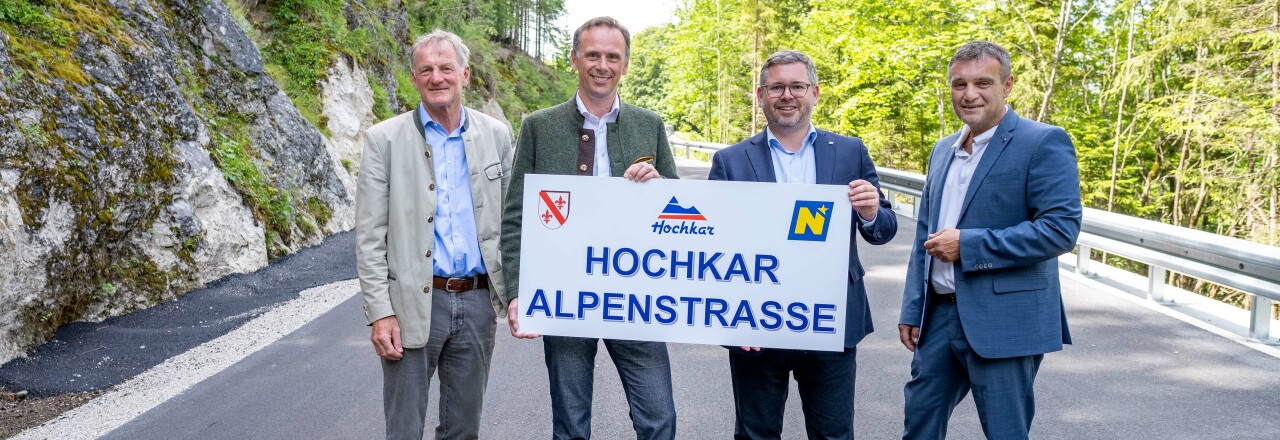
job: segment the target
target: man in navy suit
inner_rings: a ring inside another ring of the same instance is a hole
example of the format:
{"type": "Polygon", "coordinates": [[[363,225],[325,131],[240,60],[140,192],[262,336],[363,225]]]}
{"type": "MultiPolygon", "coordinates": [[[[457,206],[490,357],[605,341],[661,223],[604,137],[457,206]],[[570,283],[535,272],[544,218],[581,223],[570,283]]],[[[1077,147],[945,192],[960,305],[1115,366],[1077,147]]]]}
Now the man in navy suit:
{"type": "Polygon", "coordinates": [[[970,42],[959,49],[949,63],[948,74],[953,110],[964,125],[960,132],[939,140],[932,150],[906,282],[899,328],[901,343],[914,353],[910,380],[905,387],[905,439],[942,439],[953,408],[972,390],[983,431],[989,439],[1027,439],[1034,412],[1033,383],[1044,353],[1057,351],[1070,342],[1060,291],[1056,258],[1072,249],[1080,230],[1082,214],[1077,165],[1072,141],[1063,129],[1020,117],[1004,103],[1014,83],[1008,51],[990,42],[970,42]]]}
{"type": "MultiPolygon", "coordinates": [[[[897,221],[890,204],[880,191],[874,164],[861,140],[815,129],[809,120],[819,94],[815,65],[806,55],[795,51],[780,51],[769,57],[763,65],[756,93],[768,124],[764,132],[715,153],[708,179],[803,184],[847,184],[850,203],[859,218],[848,225],[871,244],[878,245],[889,242],[897,232],[897,221]]],[[[838,352],[774,349],[754,347],[731,348],[729,356],[736,410],[735,439],[777,439],[781,437],[783,416],[788,390],[789,375],[793,373],[799,388],[808,436],[812,439],[853,439],[853,422],[856,344],[873,330],[855,239],[850,236],[845,338],[845,350],[838,352]]]]}

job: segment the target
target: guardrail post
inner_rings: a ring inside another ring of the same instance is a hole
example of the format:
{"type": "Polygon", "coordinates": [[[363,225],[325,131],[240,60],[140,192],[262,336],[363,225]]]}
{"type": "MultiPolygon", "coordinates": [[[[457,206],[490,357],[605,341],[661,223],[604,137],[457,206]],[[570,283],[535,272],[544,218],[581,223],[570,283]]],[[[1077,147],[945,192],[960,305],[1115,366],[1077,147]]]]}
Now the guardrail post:
{"type": "Polygon", "coordinates": [[[1250,310],[1251,317],[1249,334],[1250,338],[1263,341],[1269,340],[1270,336],[1272,300],[1268,298],[1257,295],[1251,295],[1250,310]]]}
{"type": "Polygon", "coordinates": [[[690,146],[686,144],[685,146],[684,144],[684,154],[686,158],[687,159],[691,159],[691,150],[690,146]]]}
{"type": "Polygon", "coordinates": [[[1091,257],[1092,247],[1081,244],[1077,247],[1076,273],[1081,275],[1090,276],[1094,275],[1094,273],[1091,269],[1091,257]]]}
{"type": "Polygon", "coordinates": [[[1171,302],[1165,296],[1165,284],[1166,269],[1162,267],[1150,264],[1148,274],[1148,293],[1150,299],[1159,303],[1166,303],[1171,302]]]}

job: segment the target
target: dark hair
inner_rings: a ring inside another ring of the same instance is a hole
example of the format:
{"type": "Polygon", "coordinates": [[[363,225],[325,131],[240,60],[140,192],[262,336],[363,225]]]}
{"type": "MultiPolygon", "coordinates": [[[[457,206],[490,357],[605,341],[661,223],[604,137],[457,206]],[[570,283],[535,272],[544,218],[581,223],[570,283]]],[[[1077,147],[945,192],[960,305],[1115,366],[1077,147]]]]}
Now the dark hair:
{"type": "Polygon", "coordinates": [[[778,65],[796,63],[803,63],[806,68],[810,82],[816,86],[818,82],[815,65],[809,57],[801,52],[792,50],[783,50],[774,53],[768,57],[760,69],[759,84],[762,88],[766,83],[767,69],[774,65],[778,65]]]}
{"type": "Polygon", "coordinates": [[[630,43],[630,34],[627,28],[615,19],[608,16],[603,16],[588,20],[574,32],[572,40],[572,54],[577,57],[582,35],[588,30],[595,27],[608,27],[616,29],[620,31],[624,39],[626,48],[625,57],[629,59],[630,43]]]}
{"type": "Polygon", "coordinates": [[[1011,75],[1011,62],[1009,53],[1006,49],[994,43],[983,41],[974,41],[966,44],[959,48],[951,59],[948,65],[948,76],[952,66],[958,62],[976,60],[986,57],[992,58],[1000,63],[1001,71],[1001,80],[1008,79],[1011,75]]]}

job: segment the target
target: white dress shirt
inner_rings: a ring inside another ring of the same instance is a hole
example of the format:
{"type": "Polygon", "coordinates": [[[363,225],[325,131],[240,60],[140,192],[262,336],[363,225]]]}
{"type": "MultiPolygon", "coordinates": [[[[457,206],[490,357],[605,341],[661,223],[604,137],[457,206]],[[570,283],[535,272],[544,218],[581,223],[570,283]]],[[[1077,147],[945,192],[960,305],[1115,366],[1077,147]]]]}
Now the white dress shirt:
{"type": "Polygon", "coordinates": [[[579,95],[575,92],[575,99],[578,111],[584,116],[583,129],[594,130],[595,150],[593,175],[611,177],[611,171],[607,146],[607,124],[616,122],[619,113],[620,99],[616,94],[611,110],[602,118],[598,118],[587,110],[579,95]]]}
{"type": "MultiPolygon", "coordinates": [[[[966,124],[952,147],[953,153],[952,160],[944,182],[939,212],[937,229],[932,232],[950,228],[955,228],[958,222],[964,198],[967,193],[974,172],[999,125],[973,137],[972,152],[966,152],[962,145],[971,132],[971,128],[966,124]]],[[[935,291],[939,293],[955,293],[954,262],[943,262],[934,257],[930,269],[930,280],[935,291]]]]}

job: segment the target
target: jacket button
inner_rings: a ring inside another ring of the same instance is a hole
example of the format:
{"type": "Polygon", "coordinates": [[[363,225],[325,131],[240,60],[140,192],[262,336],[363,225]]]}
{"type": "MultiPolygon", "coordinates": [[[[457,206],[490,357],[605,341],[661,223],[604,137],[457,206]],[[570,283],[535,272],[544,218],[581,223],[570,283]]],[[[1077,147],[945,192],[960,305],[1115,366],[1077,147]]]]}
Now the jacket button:
{"type": "Polygon", "coordinates": [[[424,286],[422,290],[423,290],[423,293],[430,293],[431,286],[424,286]]]}
{"type": "Polygon", "coordinates": [[[429,216],[427,219],[428,224],[433,222],[433,216],[429,216]]]}
{"type": "Polygon", "coordinates": [[[425,155],[427,158],[431,158],[431,151],[427,150],[426,152],[425,150],[425,155]]]}
{"type": "Polygon", "coordinates": [[[433,251],[429,250],[425,252],[425,257],[429,258],[432,257],[432,252],[433,251]]]}
{"type": "Polygon", "coordinates": [[[583,134],[581,138],[583,142],[589,141],[589,136],[585,134],[583,134]]]}
{"type": "Polygon", "coordinates": [[[580,171],[584,172],[587,171],[587,165],[583,164],[580,164],[579,168],[579,172],[580,171]]]}
{"type": "Polygon", "coordinates": [[[429,184],[429,190],[433,191],[437,188],[436,187],[433,183],[431,184],[429,184]]]}

